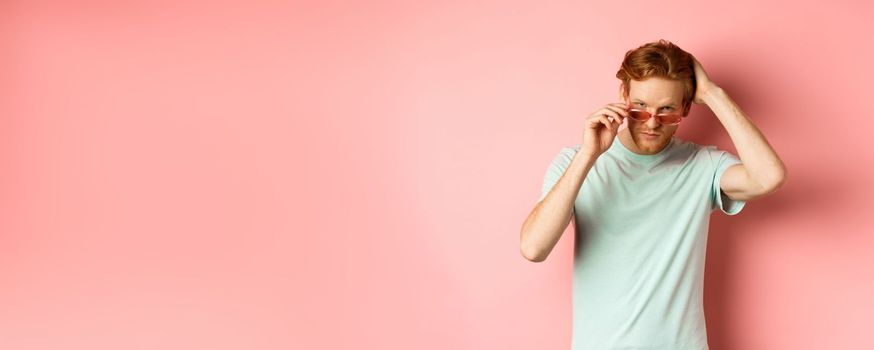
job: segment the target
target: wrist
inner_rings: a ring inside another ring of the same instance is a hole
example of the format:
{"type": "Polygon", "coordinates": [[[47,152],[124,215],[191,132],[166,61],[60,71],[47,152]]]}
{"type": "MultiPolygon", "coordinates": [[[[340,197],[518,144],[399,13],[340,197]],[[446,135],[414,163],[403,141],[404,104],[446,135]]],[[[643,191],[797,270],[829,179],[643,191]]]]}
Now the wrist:
{"type": "Polygon", "coordinates": [[[720,87],[714,84],[710,84],[704,91],[703,89],[702,98],[701,98],[705,103],[709,103],[716,99],[722,94],[724,93],[724,90],[720,87]]]}

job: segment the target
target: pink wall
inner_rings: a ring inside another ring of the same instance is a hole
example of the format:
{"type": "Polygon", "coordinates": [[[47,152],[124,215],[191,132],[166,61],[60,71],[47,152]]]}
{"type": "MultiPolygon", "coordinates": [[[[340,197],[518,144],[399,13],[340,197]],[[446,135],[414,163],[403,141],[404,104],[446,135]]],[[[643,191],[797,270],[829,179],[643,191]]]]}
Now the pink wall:
{"type": "MultiPolygon", "coordinates": [[[[572,238],[566,234],[546,263],[528,263],[519,253],[519,228],[537,198],[545,169],[559,147],[579,142],[582,121],[594,108],[617,100],[616,70],[626,50],[664,37],[696,55],[710,75],[744,108],[787,164],[790,179],[779,193],[751,203],[736,217],[714,213],[708,251],[705,297],[711,349],[872,349],[874,208],[871,199],[874,155],[869,144],[874,122],[864,108],[871,99],[871,2],[832,2],[828,7],[792,2],[731,1],[719,6],[682,1],[603,4],[516,1],[456,2],[323,1],[295,2],[182,2],[156,1],[5,1],[0,11],[0,349],[568,349],[570,342],[572,238]]],[[[677,136],[735,151],[724,129],[708,109],[697,105],[677,136]]]]}

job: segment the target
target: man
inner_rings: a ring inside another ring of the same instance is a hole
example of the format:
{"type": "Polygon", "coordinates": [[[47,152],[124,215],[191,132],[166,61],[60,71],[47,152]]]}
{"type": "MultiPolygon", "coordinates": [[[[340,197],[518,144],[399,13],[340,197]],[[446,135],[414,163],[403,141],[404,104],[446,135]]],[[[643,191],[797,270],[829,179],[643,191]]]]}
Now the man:
{"type": "Polygon", "coordinates": [[[521,228],[521,252],[526,259],[537,262],[545,260],[573,217],[575,224],[572,349],[696,349],[708,349],[703,308],[703,276],[709,215],[718,208],[728,215],[738,214],[747,202],[773,192],[783,185],[786,174],[785,166],[761,133],[726,93],[711,80],[694,57],[668,41],[660,40],[627,52],[619,71],[621,103],[607,104],[586,118],[581,145],[560,149],[545,175],[540,199],[521,228]],[[673,137],[680,123],[689,113],[692,102],[707,105],[725,127],[741,158],[712,146],[703,146],[673,137]],[[618,130],[626,119],[628,127],[618,130]]]}

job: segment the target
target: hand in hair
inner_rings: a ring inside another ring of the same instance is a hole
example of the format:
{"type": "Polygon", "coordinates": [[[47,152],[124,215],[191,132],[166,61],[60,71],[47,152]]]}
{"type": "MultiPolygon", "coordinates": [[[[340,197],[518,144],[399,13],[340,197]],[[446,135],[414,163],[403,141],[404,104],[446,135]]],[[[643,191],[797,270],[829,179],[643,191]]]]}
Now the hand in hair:
{"type": "Polygon", "coordinates": [[[695,76],[696,84],[696,90],[694,95],[693,102],[700,104],[705,104],[704,97],[712,91],[718,88],[718,86],[710,80],[709,76],[707,75],[699,61],[693,56],[692,56],[694,67],[695,76]]]}

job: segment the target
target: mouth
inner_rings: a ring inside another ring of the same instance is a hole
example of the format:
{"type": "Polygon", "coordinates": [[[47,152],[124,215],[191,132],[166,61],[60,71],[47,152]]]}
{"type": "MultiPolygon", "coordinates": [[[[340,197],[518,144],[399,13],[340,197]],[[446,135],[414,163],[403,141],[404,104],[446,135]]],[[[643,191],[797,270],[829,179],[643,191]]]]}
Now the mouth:
{"type": "Polygon", "coordinates": [[[659,134],[655,134],[651,133],[642,132],[640,133],[644,138],[649,139],[655,139],[659,137],[659,134]]]}

